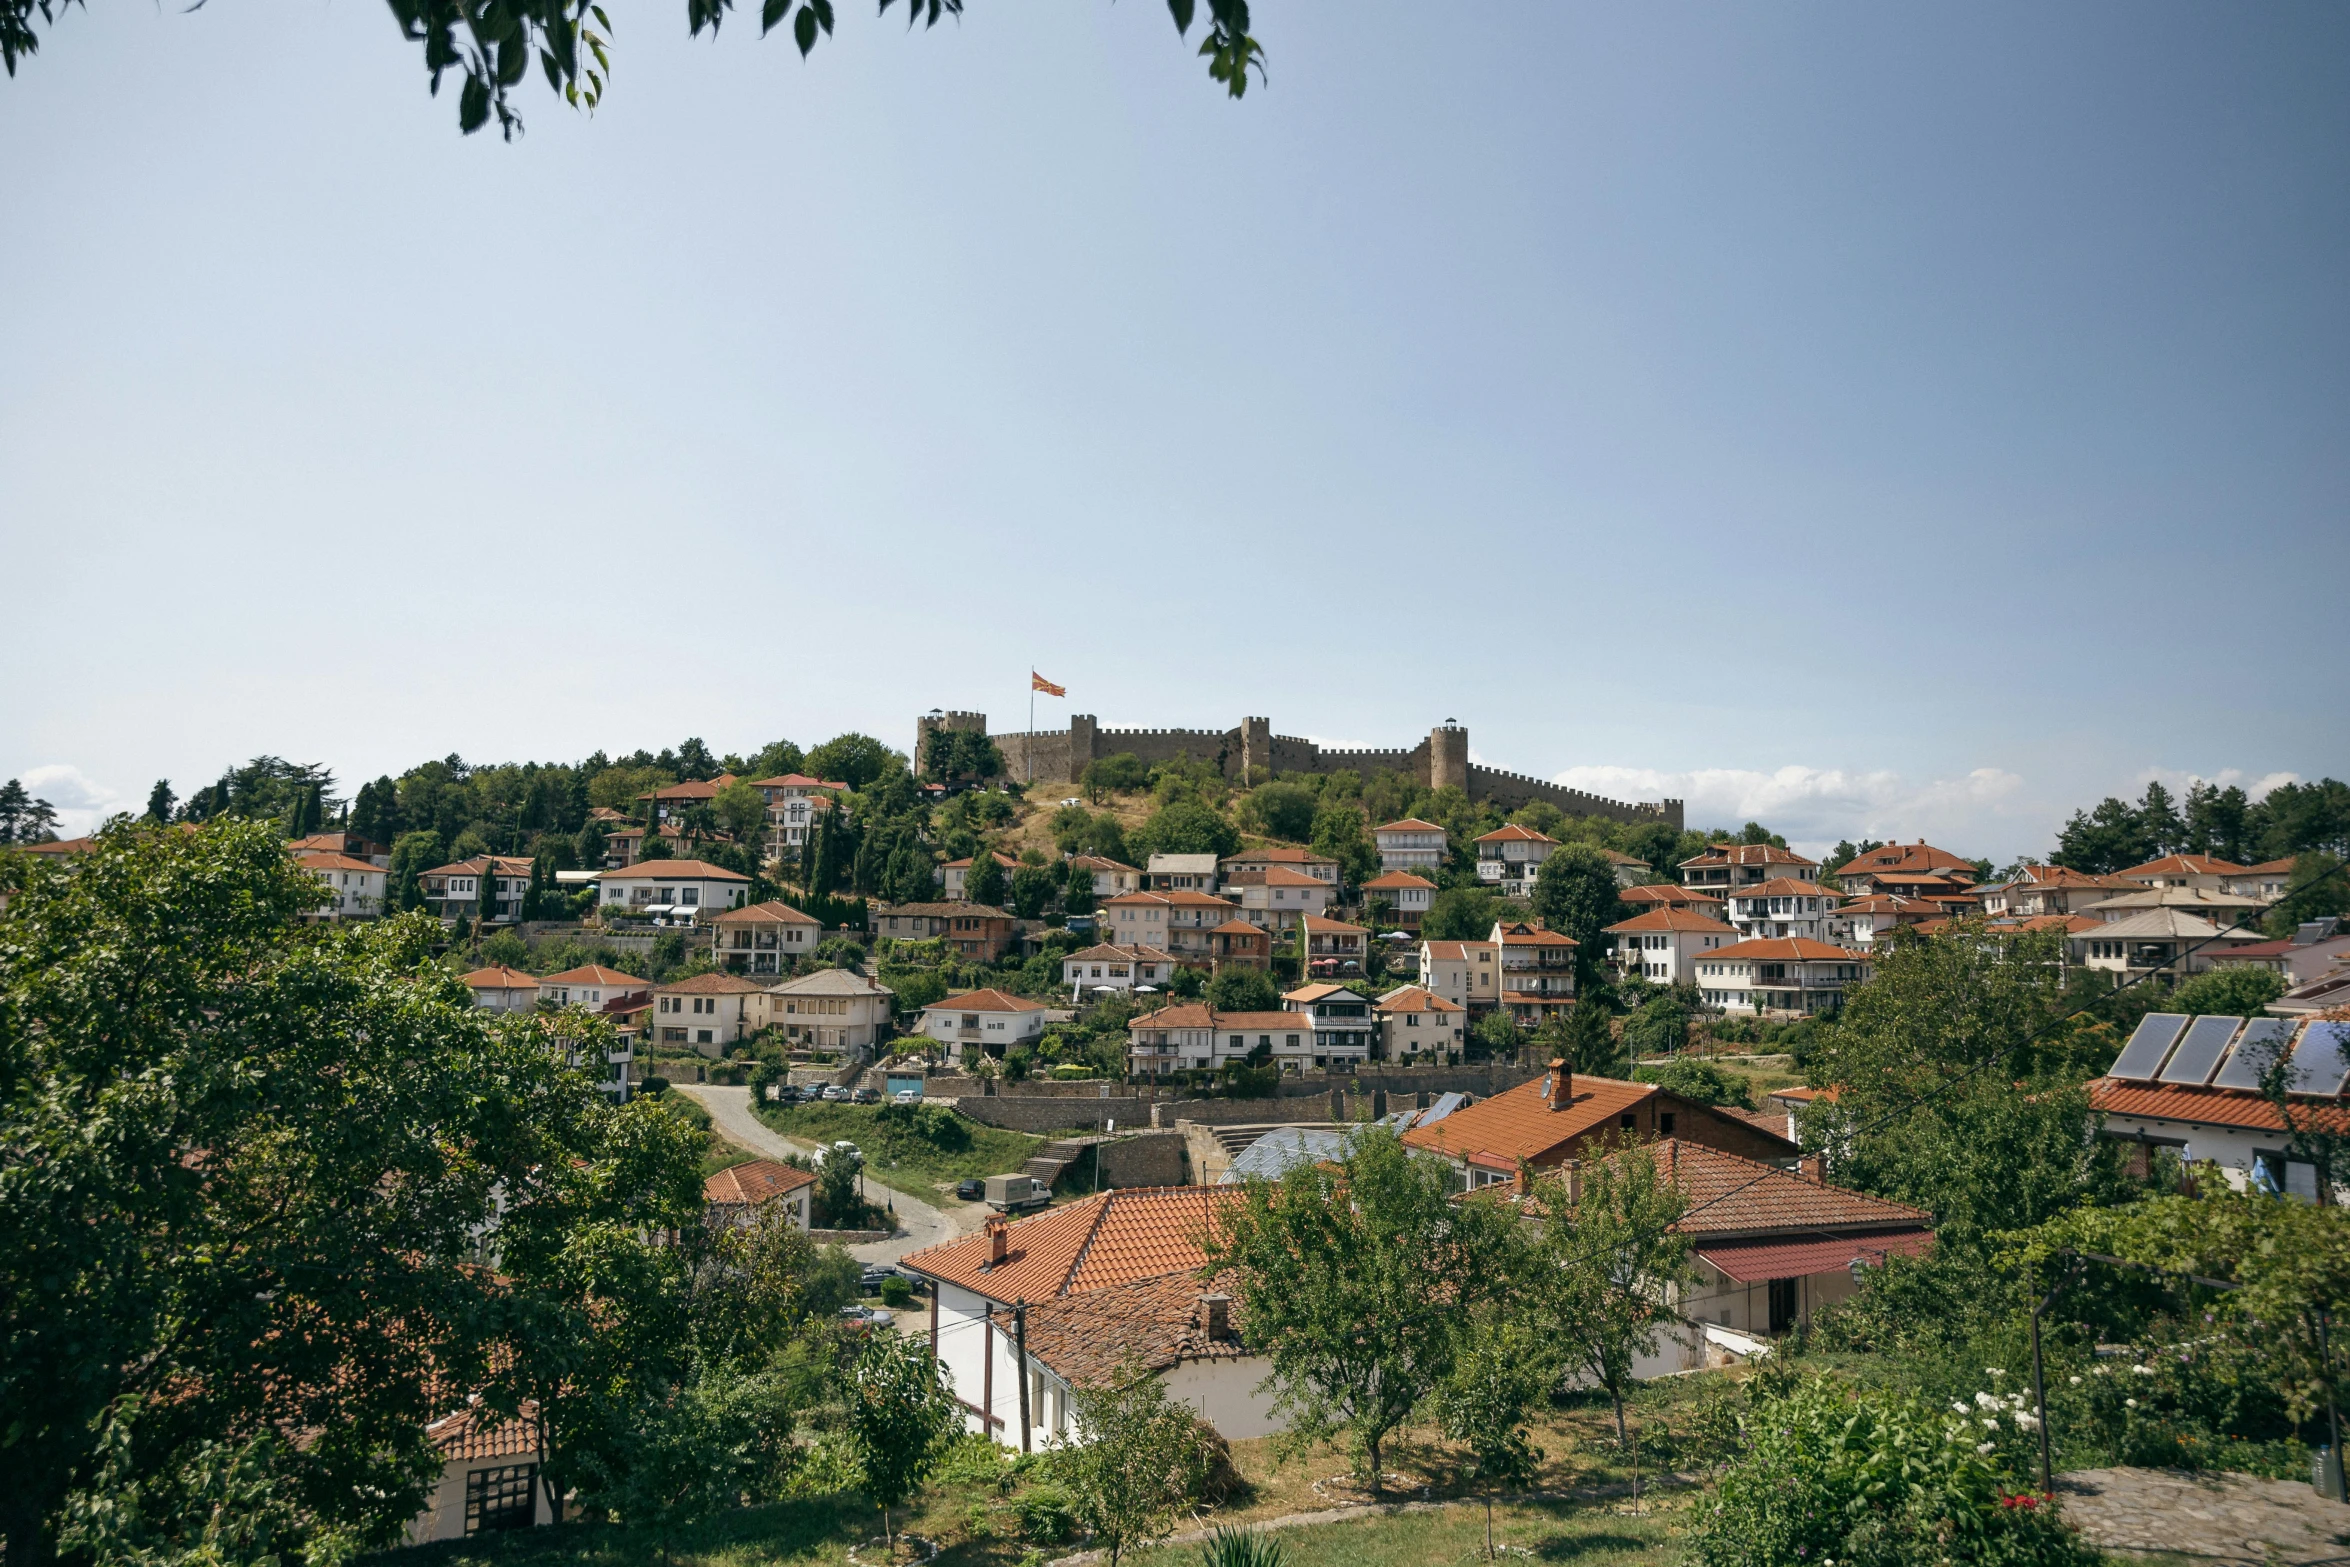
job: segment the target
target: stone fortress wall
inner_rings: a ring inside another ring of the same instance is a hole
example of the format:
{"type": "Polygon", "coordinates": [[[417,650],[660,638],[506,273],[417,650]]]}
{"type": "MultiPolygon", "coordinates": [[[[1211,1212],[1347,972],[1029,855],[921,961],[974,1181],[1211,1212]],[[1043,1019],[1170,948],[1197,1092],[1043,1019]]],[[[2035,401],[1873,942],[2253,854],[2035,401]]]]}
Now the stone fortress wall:
{"type": "MultiPolygon", "coordinates": [[[[1684,826],[1682,800],[1634,803],[1608,799],[1527,775],[1470,763],[1467,729],[1456,724],[1439,725],[1410,749],[1325,749],[1307,739],[1274,734],[1269,718],[1251,716],[1229,730],[1101,728],[1093,715],[1074,715],[1066,730],[1004,733],[993,736],[1013,779],[1074,784],[1090,762],[1125,751],[1148,765],[1184,759],[1208,763],[1237,783],[1262,782],[1268,774],[1395,771],[1408,774],[1431,789],[1457,785],[1470,795],[1512,810],[1540,798],[1572,816],[1600,816],[1631,823],[1662,821],[1679,830],[1684,826]]],[[[918,718],[914,755],[919,758],[924,738],[934,728],[988,732],[985,714],[946,710],[918,718]]]]}

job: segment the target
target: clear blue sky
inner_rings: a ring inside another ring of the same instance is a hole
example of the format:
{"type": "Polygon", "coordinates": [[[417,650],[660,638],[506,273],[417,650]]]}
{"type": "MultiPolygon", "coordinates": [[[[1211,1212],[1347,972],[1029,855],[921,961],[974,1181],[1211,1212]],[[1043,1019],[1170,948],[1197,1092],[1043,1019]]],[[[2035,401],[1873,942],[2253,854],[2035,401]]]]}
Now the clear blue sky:
{"type": "Polygon", "coordinates": [[[1020,728],[1032,664],[1107,724],[1227,725],[1248,712],[1327,741],[1401,744],[1456,715],[1484,761],[1633,794],[1684,793],[1704,823],[1758,811],[1801,843],[1896,833],[1999,856],[2042,848],[2070,805],[2162,776],[2350,773],[2350,711],[2338,660],[2350,527],[2350,10],[2338,4],[1334,4],[1258,0],[1271,87],[1226,101],[1152,0],[987,0],[926,36],[851,5],[809,62],[747,19],[689,43],[677,0],[621,1],[612,96],[593,122],[527,90],[525,139],[461,138],[380,4],[92,3],[0,90],[0,543],[11,566],[0,767],[85,813],[265,750],[333,765],[349,783],[432,756],[562,759],[701,736],[721,751],[863,727],[903,746],[919,710],[966,706],[1020,728]]]}

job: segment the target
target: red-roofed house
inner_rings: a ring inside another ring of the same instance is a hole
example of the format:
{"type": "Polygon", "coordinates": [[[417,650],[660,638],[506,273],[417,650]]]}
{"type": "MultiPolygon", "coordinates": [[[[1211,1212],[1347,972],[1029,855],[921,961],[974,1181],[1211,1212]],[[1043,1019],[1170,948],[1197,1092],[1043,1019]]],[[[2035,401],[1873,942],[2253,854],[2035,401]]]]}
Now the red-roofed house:
{"type": "Polygon", "coordinates": [[[1523,898],[1528,895],[1541,863],[1558,846],[1557,841],[1531,828],[1511,823],[1475,839],[1479,881],[1496,888],[1506,897],[1523,898]]]}
{"type": "Polygon", "coordinates": [[[1520,1028],[1531,1029],[1554,1017],[1564,1017],[1574,1003],[1577,943],[1562,933],[1547,931],[1540,922],[1497,922],[1487,942],[1498,954],[1499,1000],[1520,1028]]]}
{"type": "Polygon", "coordinates": [[[1736,888],[1754,886],[1779,876],[1807,876],[1818,869],[1818,862],[1772,844],[1711,844],[1703,853],[1679,864],[1683,886],[1726,898],[1736,888]]]}
{"type": "Polygon", "coordinates": [[[419,877],[420,891],[432,913],[452,925],[459,918],[472,919],[478,924],[510,924],[519,920],[522,896],[528,889],[533,864],[529,858],[485,855],[423,871],[419,877]]]}
{"type": "Polygon", "coordinates": [[[1743,938],[1800,937],[1830,942],[1843,934],[1835,917],[1838,898],[1816,883],[1780,876],[1748,887],[1738,887],[1729,894],[1726,919],[1743,938]]]}
{"type": "Polygon", "coordinates": [[[885,907],[875,904],[868,909],[868,925],[874,935],[891,939],[943,941],[970,961],[994,962],[1015,945],[1016,935],[1015,917],[1001,908],[963,901],[914,903],[885,907]]]}
{"type": "Polygon", "coordinates": [[[1061,970],[1063,984],[1071,988],[1072,996],[1085,989],[1130,992],[1138,985],[1164,987],[1172,977],[1176,965],[1173,955],[1157,949],[1100,944],[1063,956],[1061,970]]]}
{"type": "Polygon", "coordinates": [[[1467,1009],[1416,984],[1391,990],[1380,997],[1374,1008],[1380,1024],[1383,1059],[1411,1064],[1423,1062],[1454,1064],[1465,1047],[1467,1009]]]}
{"type": "Polygon", "coordinates": [[[1363,973],[1370,933],[1361,926],[1308,914],[1300,922],[1303,934],[1306,973],[1312,977],[1335,978],[1358,976],[1363,973]]]}
{"type": "Polygon", "coordinates": [[[1860,854],[1837,869],[1834,875],[1847,893],[1898,892],[1915,896],[1917,876],[1931,877],[1951,890],[1972,886],[1979,877],[1976,864],[1960,855],[1931,846],[1921,839],[1909,844],[1889,844],[1860,854]]]}
{"type": "Polygon", "coordinates": [[[2090,875],[2058,866],[2026,864],[2012,880],[1982,888],[1983,910],[1991,918],[2026,918],[2084,913],[2091,904],[2140,886],[2115,877],[2090,875]]]}
{"type": "Polygon", "coordinates": [[[822,938],[821,921],[781,901],[769,901],[729,910],[703,921],[712,931],[712,959],[733,972],[774,977],[788,971],[795,956],[811,952],[822,938]]]}
{"type": "Polygon", "coordinates": [[[1408,932],[1417,931],[1430,908],[1437,889],[1436,884],[1409,870],[1391,869],[1364,883],[1361,890],[1367,900],[1376,899],[1387,903],[1392,924],[1408,932]]]}
{"type": "Polygon", "coordinates": [[[425,1429],[442,1462],[442,1474],[420,1513],[407,1526],[403,1543],[415,1545],[552,1523],[553,1515],[547,1487],[539,1482],[543,1455],[537,1442],[537,1405],[525,1401],[518,1419],[504,1420],[491,1416],[476,1400],[430,1423],[425,1429]]]}
{"type": "Polygon", "coordinates": [[[599,1011],[622,997],[650,990],[650,981],[599,965],[590,964],[540,978],[538,999],[557,1006],[580,1006],[599,1011]]]}
{"type": "Polygon", "coordinates": [[[1308,849],[1285,846],[1267,846],[1224,857],[1219,863],[1219,873],[1227,878],[1234,873],[1286,868],[1313,876],[1335,888],[1340,881],[1338,861],[1308,849]]]}
{"type": "Polygon", "coordinates": [[[2114,873],[2116,879],[2143,887],[2192,887],[2211,892],[2225,892],[2228,881],[2244,875],[2249,868],[2207,855],[2180,854],[2167,856],[2114,873]]]}
{"type": "Polygon", "coordinates": [[[604,872],[600,882],[600,911],[609,914],[650,914],[696,921],[739,906],[745,901],[751,878],[719,865],[695,859],[655,859],[604,872]]]}
{"type": "Polygon", "coordinates": [[[1235,917],[1207,931],[1211,970],[1230,965],[1264,971],[1270,968],[1270,935],[1260,927],[1235,917]]]}
{"type": "Polygon", "coordinates": [[[1129,1021],[1129,1060],[1132,1071],[1157,1075],[1168,1071],[1217,1069],[1229,1064],[1246,1064],[1252,1056],[1296,1070],[1329,1063],[1328,1049],[1317,1059],[1317,1031],[1313,1018],[1297,1011],[1251,1012],[1216,1011],[1196,1002],[1167,1006],[1129,1021]]]}
{"type": "Polygon", "coordinates": [[[1688,908],[1655,907],[1605,929],[1615,940],[1615,964],[1619,974],[1639,976],[1659,984],[1695,984],[1697,957],[1740,940],[1735,928],[1688,908]]]}
{"type": "Polygon", "coordinates": [[[1698,962],[1698,980],[1707,1005],[1729,1013],[1811,1015],[1837,1010],[1845,990],[1868,979],[1872,962],[1865,953],[1804,938],[1748,940],[1704,954],[1698,962]]]}
{"type": "Polygon", "coordinates": [[[1861,950],[1869,950],[1887,932],[1899,926],[1920,926],[1949,918],[1947,911],[1940,903],[1893,894],[1874,894],[1844,901],[1836,910],[1836,922],[1841,928],[1841,938],[1861,950]]]}
{"type": "Polygon", "coordinates": [[[1646,883],[1623,889],[1618,900],[1639,912],[1658,907],[1685,908],[1718,919],[1723,908],[1724,899],[1672,883],[1646,883]]]}
{"type": "Polygon", "coordinates": [[[309,912],[306,917],[319,921],[337,922],[378,917],[382,913],[387,871],[369,859],[333,851],[305,851],[293,855],[295,864],[318,879],[333,901],[309,912]]]}
{"type": "Polygon", "coordinates": [[[1079,869],[1091,874],[1093,893],[1098,900],[1140,890],[1143,873],[1137,868],[1102,855],[1072,855],[1066,862],[1066,869],[1079,869]]]}
{"type": "Polygon", "coordinates": [[[2263,903],[2273,903],[2281,899],[2291,882],[2295,861],[2289,858],[2266,862],[2246,868],[2224,879],[2222,890],[2233,895],[2255,898],[2263,903]]]}
{"type": "Polygon", "coordinates": [[[714,971],[653,988],[653,1010],[649,1025],[654,1039],[667,1046],[688,1045],[703,1055],[714,1059],[724,1056],[726,1047],[747,1040],[764,1022],[766,988],[747,976],[714,971]]]}
{"type": "Polygon", "coordinates": [[[1420,945],[1419,982],[1433,992],[1473,1012],[1499,1005],[1498,967],[1495,947],[1490,941],[1460,941],[1423,939],[1420,945]]]}
{"type": "Polygon", "coordinates": [[[991,988],[950,996],[921,1009],[921,1032],[942,1045],[949,1060],[960,1064],[978,1052],[1000,1059],[1013,1046],[1040,1037],[1050,1012],[1044,1005],[991,988]]]}
{"type": "Polygon", "coordinates": [[[1373,832],[1383,870],[1427,871],[1440,867],[1448,857],[1447,836],[1442,825],[1415,818],[1407,818],[1378,826],[1373,832]]]}
{"type": "Polygon", "coordinates": [[[472,992],[475,1004],[489,1010],[504,1012],[528,1011],[535,1007],[538,999],[540,982],[536,977],[504,965],[493,965],[472,971],[464,976],[464,982],[472,992]]]}
{"type": "MultiPolygon", "coordinates": [[[[1312,1066],[1323,1067],[1368,1062],[1378,1038],[1370,999],[1341,985],[1310,983],[1283,995],[1284,1010],[1310,1021],[1311,1034],[1306,1046],[1312,1066]]],[[[1285,1068],[1302,1069],[1306,1061],[1284,1059],[1285,1068]]]]}
{"type": "Polygon", "coordinates": [[[754,1223],[763,1205],[781,1201],[795,1224],[804,1231],[811,1227],[810,1206],[816,1178],[813,1173],[773,1160],[757,1159],[716,1172],[705,1180],[706,1216],[714,1223],[741,1226],[754,1223]]]}
{"type": "MultiPolygon", "coordinates": [[[[961,901],[967,899],[966,882],[976,857],[966,857],[944,863],[939,869],[938,874],[943,891],[942,895],[946,901],[961,901]]],[[[991,852],[1006,881],[1019,865],[1017,857],[998,851],[991,852]]]]}
{"type": "Polygon", "coordinates": [[[1272,931],[1288,931],[1309,915],[1324,915],[1337,889],[1335,883],[1297,867],[1278,864],[1259,869],[1228,869],[1222,877],[1222,898],[1237,903],[1241,917],[1272,931]]]}
{"type": "Polygon", "coordinates": [[[820,813],[832,807],[847,786],[794,773],[755,780],[749,785],[760,792],[767,805],[766,858],[776,861],[799,852],[820,813]]]}

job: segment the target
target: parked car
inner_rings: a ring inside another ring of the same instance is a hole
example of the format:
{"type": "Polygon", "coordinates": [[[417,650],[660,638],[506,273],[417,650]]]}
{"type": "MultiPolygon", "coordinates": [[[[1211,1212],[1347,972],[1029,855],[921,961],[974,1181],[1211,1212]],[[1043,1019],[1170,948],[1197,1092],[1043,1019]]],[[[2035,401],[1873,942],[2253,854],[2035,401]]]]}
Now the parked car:
{"type": "Polygon", "coordinates": [[[985,1195],[985,1184],[982,1180],[974,1178],[960,1181],[955,1188],[955,1194],[958,1199],[969,1202],[981,1201],[985,1195]]]}
{"type": "Polygon", "coordinates": [[[838,1085],[825,1085],[821,1091],[821,1097],[826,1102],[846,1102],[850,1096],[848,1090],[838,1085]]]}
{"type": "Polygon", "coordinates": [[[885,1309],[858,1304],[842,1308],[840,1317],[845,1327],[858,1332],[869,1332],[876,1328],[891,1325],[895,1320],[894,1315],[885,1309]]]}
{"type": "Polygon", "coordinates": [[[868,1087],[860,1087],[854,1091],[851,1097],[854,1103],[863,1104],[875,1104],[880,1102],[881,1095],[878,1090],[868,1087]]]}
{"type": "Polygon", "coordinates": [[[898,1090],[892,1097],[893,1103],[900,1105],[909,1105],[918,1104],[923,1101],[923,1095],[920,1090],[898,1090]]]}
{"type": "Polygon", "coordinates": [[[845,1139],[836,1141],[830,1146],[833,1152],[845,1155],[862,1160],[861,1149],[853,1142],[845,1139]]]}
{"type": "Polygon", "coordinates": [[[987,1177],[984,1183],[985,1201],[999,1211],[1009,1213],[1047,1206],[1051,1199],[1050,1187],[1023,1172],[987,1177]]]}
{"type": "Polygon", "coordinates": [[[867,1295],[876,1294],[885,1280],[901,1276],[895,1268],[886,1264],[868,1264],[861,1270],[860,1287],[867,1295]]]}

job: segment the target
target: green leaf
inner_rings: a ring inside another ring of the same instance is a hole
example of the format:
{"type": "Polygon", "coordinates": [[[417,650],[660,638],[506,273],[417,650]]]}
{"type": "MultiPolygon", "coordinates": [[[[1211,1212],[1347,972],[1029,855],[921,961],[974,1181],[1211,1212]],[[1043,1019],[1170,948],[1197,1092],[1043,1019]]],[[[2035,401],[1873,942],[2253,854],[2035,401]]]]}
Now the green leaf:
{"type": "Polygon", "coordinates": [[[1195,8],[1194,0],[1168,0],[1169,9],[1180,36],[1186,36],[1194,18],[1195,8]]]}
{"type": "Polygon", "coordinates": [[[481,76],[469,74],[462,92],[460,102],[460,126],[463,133],[470,134],[481,128],[487,121],[490,111],[490,94],[488,84],[481,76]]]}
{"type": "Polygon", "coordinates": [[[556,60],[552,53],[542,49],[540,53],[541,62],[546,78],[551,89],[561,91],[564,87],[563,77],[556,60]]]}
{"type": "Polygon", "coordinates": [[[765,37],[790,13],[792,0],[763,0],[761,16],[761,36],[765,37]]]}
{"type": "Polygon", "coordinates": [[[813,10],[804,5],[797,13],[794,19],[795,40],[803,57],[809,54],[817,40],[818,26],[813,10]]]}

